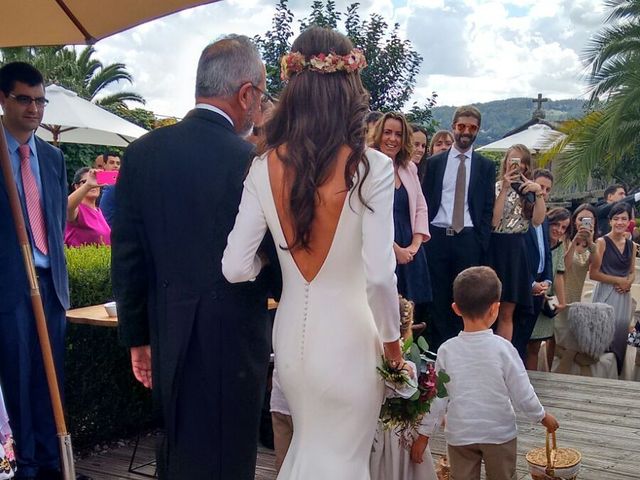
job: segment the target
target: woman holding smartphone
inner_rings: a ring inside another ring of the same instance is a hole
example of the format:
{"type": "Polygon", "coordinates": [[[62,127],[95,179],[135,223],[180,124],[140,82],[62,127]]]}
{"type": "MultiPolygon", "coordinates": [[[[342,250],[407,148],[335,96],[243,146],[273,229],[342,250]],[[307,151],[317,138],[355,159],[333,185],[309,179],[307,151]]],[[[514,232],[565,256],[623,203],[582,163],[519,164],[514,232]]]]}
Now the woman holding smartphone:
{"type": "Polygon", "coordinates": [[[489,264],[496,272],[502,283],[502,293],[497,325],[497,333],[511,342],[513,331],[513,315],[516,305],[520,305],[524,308],[532,307],[530,268],[525,240],[525,235],[531,222],[535,227],[543,222],[546,208],[540,185],[531,180],[532,170],[530,153],[527,147],[517,143],[507,150],[502,161],[499,179],[496,183],[496,197],[493,214],[493,230],[489,252],[489,264]]]}
{"type": "MultiPolygon", "coordinates": [[[[581,301],[587,273],[594,257],[595,247],[595,234],[598,230],[596,209],[591,205],[584,202],[575,210],[572,216],[565,242],[566,253],[564,258],[565,270],[564,278],[565,288],[565,300],[567,305],[581,301]]],[[[555,348],[551,371],[556,373],[577,374],[605,378],[617,378],[617,369],[613,354],[606,354],[597,359],[590,359],[578,358],[579,349],[576,338],[569,328],[568,309],[561,309],[554,320],[554,330],[555,348]]]]}
{"type": "Polygon", "coordinates": [[[614,337],[610,349],[615,355],[618,367],[618,374],[620,374],[626,351],[626,342],[632,318],[632,301],[630,290],[635,278],[635,267],[636,247],[628,237],[627,229],[631,215],[631,207],[626,203],[620,202],[613,206],[608,216],[611,227],[611,231],[596,241],[596,249],[589,270],[590,278],[597,282],[593,294],[592,301],[606,303],[613,306],[616,323],[614,337]]]}
{"type": "Polygon", "coordinates": [[[100,245],[111,245],[111,229],[96,202],[100,195],[100,186],[96,178],[96,170],[84,167],[76,171],[74,177],[72,185],[72,193],[68,196],[67,217],[64,242],[67,246],[76,247],[89,244],[100,245]]]}

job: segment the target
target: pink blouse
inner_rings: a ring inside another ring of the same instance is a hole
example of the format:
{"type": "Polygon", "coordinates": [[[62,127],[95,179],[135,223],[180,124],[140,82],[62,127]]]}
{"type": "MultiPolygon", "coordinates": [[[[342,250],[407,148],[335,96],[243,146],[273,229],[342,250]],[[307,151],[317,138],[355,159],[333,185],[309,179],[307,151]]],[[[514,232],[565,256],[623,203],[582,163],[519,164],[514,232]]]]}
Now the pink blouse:
{"type": "Polygon", "coordinates": [[[94,209],[82,203],[78,207],[78,214],[75,222],[67,221],[66,225],[64,243],[70,247],[77,247],[88,244],[101,245],[110,245],[111,241],[110,236],[111,230],[99,208],[94,209]]]}

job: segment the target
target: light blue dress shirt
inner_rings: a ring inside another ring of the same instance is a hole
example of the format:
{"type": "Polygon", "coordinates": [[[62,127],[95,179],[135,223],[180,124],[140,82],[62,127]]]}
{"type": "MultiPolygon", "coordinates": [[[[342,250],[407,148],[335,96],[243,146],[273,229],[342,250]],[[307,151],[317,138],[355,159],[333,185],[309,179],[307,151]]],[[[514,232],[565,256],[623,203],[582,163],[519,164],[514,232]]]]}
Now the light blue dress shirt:
{"type": "MultiPolygon", "coordinates": [[[[23,212],[34,254],[34,263],[37,268],[50,268],[50,261],[49,256],[42,253],[34,244],[27,212],[20,166],[21,162],[18,149],[20,145],[18,141],[5,129],[5,134],[15,183],[17,187],[23,212]]],[[[44,197],[37,152],[33,133],[27,143],[30,148],[30,167],[35,178],[40,195],[41,201],[44,197]]],[[[42,207],[44,213],[44,204],[42,207]]]]}

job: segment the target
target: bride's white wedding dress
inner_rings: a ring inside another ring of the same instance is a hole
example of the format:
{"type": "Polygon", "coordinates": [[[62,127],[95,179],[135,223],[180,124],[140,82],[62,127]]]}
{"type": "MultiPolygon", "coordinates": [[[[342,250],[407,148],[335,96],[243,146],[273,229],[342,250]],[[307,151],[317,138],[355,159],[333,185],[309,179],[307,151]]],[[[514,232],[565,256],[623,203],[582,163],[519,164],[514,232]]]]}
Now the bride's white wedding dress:
{"type": "MultiPolygon", "coordinates": [[[[283,276],[283,290],[274,325],[273,342],[280,383],[290,407],[294,426],[293,439],[278,478],[282,480],[369,480],[369,458],[385,387],[376,371],[382,352],[382,343],[399,339],[399,310],[394,271],[396,263],[392,248],[394,231],[392,212],[394,189],[394,171],[389,158],[372,149],[366,152],[371,171],[363,182],[362,195],[370,210],[361,203],[357,191],[346,197],[331,245],[318,273],[307,282],[288,249],[277,248],[283,276]]],[[[242,200],[234,228],[229,237],[223,260],[223,272],[229,281],[238,282],[255,278],[262,267],[256,252],[268,227],[277,246],[287,245],[270,185],[267,155],[255,159],[246,179],[242,200]]]]}

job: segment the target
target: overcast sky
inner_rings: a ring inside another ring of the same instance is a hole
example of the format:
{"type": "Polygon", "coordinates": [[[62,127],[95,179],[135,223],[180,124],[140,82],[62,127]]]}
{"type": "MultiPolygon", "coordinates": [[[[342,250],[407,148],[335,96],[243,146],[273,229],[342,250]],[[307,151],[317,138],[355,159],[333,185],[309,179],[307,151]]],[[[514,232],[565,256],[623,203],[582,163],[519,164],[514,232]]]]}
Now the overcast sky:
{"type": "MultiPolygon", "coordinates": [[[[361,19],[373,12],[383,15],[390,24],[399,22],[403,36],[409,39],[424,58],[413,99],[419,101],[434,91],[438,93],[438,105],[456,105],[522,96],[534,97],[539,92],[552,99],[585,98],[585,89],[581,79],[584,73],[581,55],[590,37],[600,28],[603,18],[602,0],[361,0],[361,19]]],[[[164,18],[101,41],[96,46],[98,59],[104,62],[123,62],[134,77],[134,87],[123,85],[127,90],[133,89],[147,99],[146,107],[158,114],[182,117],[193,105],[193,93],[197,60],[203,47],[220,36],[229,33],[252,35],[262,34],[270,28],[276,0],[223,0],[164,18]]],[[[289,4],[297,20],[307,15],[312,0],[290,0],[289,4]]],[[[337,0],[338,9],[342,12],[351,1],[337,0]]]]}

